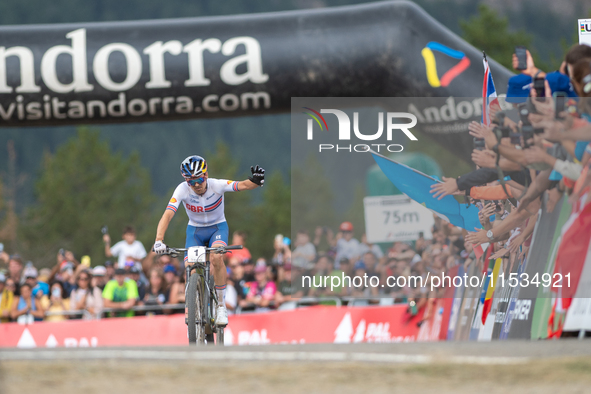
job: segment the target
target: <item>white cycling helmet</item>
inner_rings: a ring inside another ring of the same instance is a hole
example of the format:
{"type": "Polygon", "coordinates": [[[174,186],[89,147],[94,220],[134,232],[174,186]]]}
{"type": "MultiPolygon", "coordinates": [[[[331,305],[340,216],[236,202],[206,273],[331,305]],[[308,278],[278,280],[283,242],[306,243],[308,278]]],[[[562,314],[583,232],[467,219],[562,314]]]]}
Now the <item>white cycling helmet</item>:
{"type": "Polygon", "coordinates": [[[205,160],[200,156],[194,155],[186,158],[181,164],[180,168],[182,176],[187,179],[201,176],[202,175],[207,172],[207,164],[205,160]]]}

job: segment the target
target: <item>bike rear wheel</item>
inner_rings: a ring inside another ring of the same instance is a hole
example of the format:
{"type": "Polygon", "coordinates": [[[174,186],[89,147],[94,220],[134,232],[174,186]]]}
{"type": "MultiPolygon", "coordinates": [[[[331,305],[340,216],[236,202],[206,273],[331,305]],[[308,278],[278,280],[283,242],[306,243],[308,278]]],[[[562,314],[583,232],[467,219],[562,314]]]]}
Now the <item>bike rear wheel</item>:
{"type": "Polygon", "coordinates": [[[190,344],[204,344],[205,340],[205,328],[203,322],[203,311],[201,299],[202,291],[200,287],[200,277],[197,273],[190,276],[186,295],[188,315],[188,335],[190,344]]]}

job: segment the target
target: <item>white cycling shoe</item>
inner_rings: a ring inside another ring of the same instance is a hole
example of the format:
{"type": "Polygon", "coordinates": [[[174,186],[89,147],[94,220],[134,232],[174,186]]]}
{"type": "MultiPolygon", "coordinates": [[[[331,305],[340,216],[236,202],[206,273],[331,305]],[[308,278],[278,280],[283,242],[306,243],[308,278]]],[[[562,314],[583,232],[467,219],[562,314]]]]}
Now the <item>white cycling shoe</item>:
{"type": "Polygon", "coordinates": [[[228,325],[228,316],[226,308],[224,305],[219,305],[217,308],[215,322],[216,326],[224,326],[228,325]]]}

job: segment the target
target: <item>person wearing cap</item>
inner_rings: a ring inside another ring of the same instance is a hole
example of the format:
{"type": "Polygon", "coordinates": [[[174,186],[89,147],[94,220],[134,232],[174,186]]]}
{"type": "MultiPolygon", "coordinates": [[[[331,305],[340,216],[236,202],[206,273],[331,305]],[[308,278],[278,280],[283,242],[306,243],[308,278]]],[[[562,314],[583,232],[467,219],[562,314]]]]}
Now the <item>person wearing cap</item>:
{"type": "MultiPolygon", "coordinates": [[[[340,232],[337,234],[336,251],[335,261],[338,266],[338,262],[343,258],[346,258],[352,261],[357,261],[360,256],[360,243],[357,239],[353,238],[353,226],[351,222],[346,221],[342,223],[339,228],[340,232]]],[[[338,269],[340,267],[336,266],[334,267],[338,269]]]]}
{"type": "Polygon", "coordinates": [[[106,308],[122,309],[127,311],[120,312],[122,311],[115,312],[115,317],[133,317],[135,312],[129,309],[136,305],[139,297],[136,281],[126,278],[127,271],[122,268],[117,268],[115,271],[114,279],[108,282],[105,287],[102,294],[104,306],[106,308]]]}
{"type": "Polygon", "coordinates": [[[95,267],[91,270],[92,276],[91,285],[93,288],[95,287],[99,288],[102,292],[107,282],[107,271],[106,267],[100,265],[95,267]]]}
{"type": "Polygon", "coordinates": [[[277,286],[277,291],[275,295],[275,302],[277,307],[278,307],[285,302],[291,301],[294,288],[292,284],[292,266],[289,262],[279,268],[279,280],[277,286]]]}
{"type": "Polygon", "coordinates": [[[33,297],[39,298],[43,296],[49,296],[49,286],[47,283],[43,282],[37,280],[38,276],[38,272],[36,268],[31,265],[27,265],[23,271],[23,275],[25,279],[25,283],[27,283],[31,286],[32,292],[33,297]]]}
{"type": "Polygon", "coordinates": [[[176,268],[171,264],[167,264],[169,265],[164,266],[163,273],[165,281],[169,286],[173,284],[174,283],[178,282],[178,276],[176,268]]]}
{"type": "Polygon", "coordinates": [[[109,260],[105,261],[104,265],[106,269],[106,279],[109,280],[113,279],[114,277],[115,271],[115,267],[113,262],[109,260]]]}
{"type": "Polygon", "coordinates": [[[265,264],[258,264],[255,269],[255,274],[256,282],[251,283],[250,290],[246,297],[246,302],[254,305],[256,311],[264,311],[268,310],[271,303],[274,300],[277,289],[275,283],[268,280],[267,267],[265,264]]]}
{"type": "Polygon", "coordinates": [[[103,234],[103,240],[105,247],[105,253],[106,257],[117,257],[117,268],[125,268],[127,262],[140,265],[142,261],[147,255],[146,251],[143,245],[136,237],[135,229],[131,226],[124,227],[122,238],[124,238],[111,247],[110,245],[111,241],[109,234],[103,234]]]}
{"type": "Polygon", "coordinates": [[[14,295],[11,289],[6,287],[6,283],[7,277],[2,273],[0,273],[0,323],[6,323],[10,321],[11,308],[12,306],[14,295]]]}
{"type": "Polygon", "coordinates": [[[144,299],[146,292],[147,287],[145,283],[140,279],[140,270],[137,266],[133,266],[131,267],[130,267],[127,274],[128,278],[135,281],[138,289],[138,296],[140,301],[144,299]]]}

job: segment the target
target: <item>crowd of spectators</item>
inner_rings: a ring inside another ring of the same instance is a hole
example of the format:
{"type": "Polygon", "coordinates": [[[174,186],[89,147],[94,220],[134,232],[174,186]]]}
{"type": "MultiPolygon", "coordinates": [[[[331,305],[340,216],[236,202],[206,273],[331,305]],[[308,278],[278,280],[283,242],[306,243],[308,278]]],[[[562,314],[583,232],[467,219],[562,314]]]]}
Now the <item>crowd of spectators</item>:
{"type": "MultiPolygon", "coordinates": [[[[298,230],[293,247],[289,238],[279,234],[274,239],[274,255],[268,259],[251,257],[245,232],[234,232],[232,245],[244,245],[244,249],[224,255],[229,276],[225,302],[229,312],[253,310],[258,312],[274,309],[302,297],[359,297],[368,299],[386,297],[407,303],[412,314],[438,291],[428,284],[396,286],[387,278],[435,276],[457,265],[468,266],[476,260],[474,247],[489,242],[493,257],[514,258],[527,253],[544,195],[547,202],[545,207],[549,212],[566,192],[572,203],[586,204],[585,196],[591,185],[591,123],[591,47],[576,44],[568,52],[560,70],[547,74],[535,67],[532,56],[527,52],[527,66],[509,80],[506,101],[518,109],[520,118],[518,123],[497,107],[491,107],[491,126],[472,122],[469,133],[476,139],[472,157],[477,169],[457,178],[447,178],[432,187],[433,198],[442,198],[448,195],[461,195],[480,209],[479,218],[484,229],[474,232],[466,232],[436,217],[429,240],[422,236],[412,242],[395,242],[387,247],[369,244],[364,234],[356,240],[353,225],[345,220],[336,231],[319,225],[311,234],[305,230],[298,230]],[[335,286],[331,277],[364,278],[335,286]],[[304,286],[303,277],[309,277],[308,286],[304,286]]],[[[39,270],[30,262],[25,264],[19,255],[0,252],[0,321],[28,323],[41,320],[57,321],[73,318],[94,319],[104,317],[183,312],[185,296],[185,270],[176,258],[147,252],[136,238],[133,228],[129,227],[123,231],[123,239],[112,246],[108,233],[103,236],[106,258],[114,259],[92,268],[87,255],[78,260],[71,251],[59,250],[54,267],[39,270]]],[[[514,54],[514,68],[520,63],[514,54]]]]}
{"type": "MultiPolygon", "coordinates": [[[[92,319],[150,314],[183,313],[185,297],[185,271],[177,258],[148,252],[136,238],[132,227],[124,229],[123,240],[111,247],[109,235],[103,236],[106,258],[114,258],[91,268],[89,256],[83,256],[79,262],[71,251],[59,250],[54,267],[39,270],[30,262],[25,263],[18,254],[0,253],[0,322],[15,321],[26,324],[36,321],[61,321],[69,319],[92,319]]],[[[328,227],[317,227],[312,240],[305,230],[298,231],[292,252],[291,240],[278,233],[274,240],[274,255],[268,259],[263,258],[253,259],[247,247],[246,234],[240,231],[233,233],[232,244],[243,245],[244,249],[229,253],[225,256],[228,273],[228,283],[225,302],[230,313],[241,311],[269,311],[302,297],[365,297],[384,296],[408,299],[411,295],[407,289],[371,287],[342,286],[332,289],[328,286],[315,285],[308,288],[303,287],[301,277],[306,274],[312,277],[338,275],[378,277],[383,282],[387,276],[406,275],[420,273],[446,262],[454,252],[457,258],[461,247],[456,248],[449,243],[458,237],[439,220],[433,241],[420,239],[414,243],[395,243],[385,254],[379,246],[367,243],[364,235],[359,242],[354,236],[351,222],[343,222],[335,235],[328,227]]]]}

